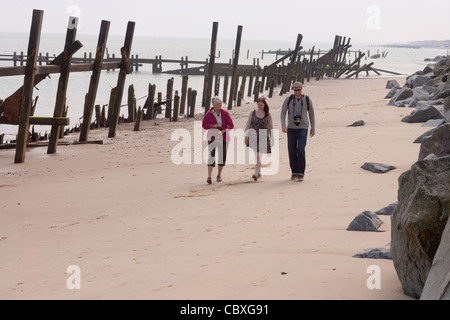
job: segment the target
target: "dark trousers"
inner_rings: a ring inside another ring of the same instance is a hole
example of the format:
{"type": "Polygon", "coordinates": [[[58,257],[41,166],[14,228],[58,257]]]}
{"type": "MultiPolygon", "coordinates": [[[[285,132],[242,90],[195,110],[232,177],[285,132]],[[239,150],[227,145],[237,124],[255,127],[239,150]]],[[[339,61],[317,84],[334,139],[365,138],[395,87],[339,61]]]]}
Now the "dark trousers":
{"type": "Polygon", "coordinates": [[[307,144],[308,129],[288,129],[287,136],[288,134],[288,148],[290,164],[293,176],[294,175],[304,176],[306,167],[306,153],[305,149],[307,144]]]}
{"type": "Polygon", "coordinates": [[[208,142],[208,149],[209,153],[208,166],[215,167],[216,165],[216,150],[218,150],[218,166],[222,166],[223,168],[226,164],[227,152],[228,147],[228,143],[226,142],[220,143],[222,142],[210,142],[212,141],[208,142]]]}

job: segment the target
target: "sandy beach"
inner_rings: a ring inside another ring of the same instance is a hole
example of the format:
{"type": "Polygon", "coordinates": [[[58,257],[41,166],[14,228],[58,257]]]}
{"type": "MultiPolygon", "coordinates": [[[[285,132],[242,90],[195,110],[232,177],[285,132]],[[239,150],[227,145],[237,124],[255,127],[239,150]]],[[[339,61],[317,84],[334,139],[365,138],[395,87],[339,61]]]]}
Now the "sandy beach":
{"type": "MultiPolygon", "coordinates": [[[[90,140],[104,140],[104,145],[81,145],[59,146],[57,154],[48,156],[45,148],[29,149],[24,164],[14,164],[14,150],[0,150],[0,299],[130,299],[163,300],[366,300],[406,300],[391,260],[358,259],[352,256],[367,249],[387,246],[390,241],[390,216],[380,216],[384,223],[378,232],[351,232],[346,230],[352,220],[364,210],[375,211],[397,201],[398,177],[417,161],[420,147],[414,140],[430,128],[400,122],[412,109],[387,106],[387,78],[324,80],[305,84],[304,91],[314,102],[317,127],[316,136],[307,142],[307,171],[304,183],[290,181],[286,135],[281,133],[280,112],[285,96],[276,95],[268,100],[276,129],[280,130],[279,169],[277,174],[265,176],[256,183],[252,180],[253,164],[230,164],[224,169],[223,182],[206,185],[207,164],[175,165],[170,156],[177,143],[170,138],[174,130],[183,128],[194,134],[194,120],[181,119],[176,124],[167,120],[143,121],[140,132],[133,132],[133,124],[120,124],[116,139],[109,139],[107,129],[91,131],[90,140]],[[398,168],[385,174],[376,174],[360,169],[365,162],[377,162],[394,166],[398,168]],[[369,266],[381,267],[381,289],[370,290],[367,285],[369,266]],[[81,289],[70,290],[67,286],[68,266],[79,266],[81,289]],[[359,119],[367,123],[362,127],[346,127],[359,119]]],[[[230,110],[236,128],[244,128],[249,114],[256,106],[254,102],[230,110]]],[[[78,140],[77,134],[64,138],[68,141],[78,140]]],[[[397,81],[403,86],[404,78],[397,81]]]]}

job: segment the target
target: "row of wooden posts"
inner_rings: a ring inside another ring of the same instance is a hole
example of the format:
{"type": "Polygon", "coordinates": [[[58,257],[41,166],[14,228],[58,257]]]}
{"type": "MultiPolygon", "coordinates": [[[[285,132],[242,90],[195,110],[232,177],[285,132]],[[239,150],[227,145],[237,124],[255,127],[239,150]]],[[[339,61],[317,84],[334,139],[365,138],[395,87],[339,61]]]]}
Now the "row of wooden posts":
{"type": "Polygon", "coordinates": [[[131,73],[129,61],[134,34],[135,22],[128,22],[124,44],[121,50],[122,58],[120,62],[107,63],[103,62],[110,26],[110,22],[103,20],[100,29],[95,59],[93,63],[86,64],[72,65],[72,57],[83,45],[76,39],[78,18],[70,16],[67,30],[64,51],[47,65],[43,66],[37,65],[44,11],[34,9],[33,13],[28,46],[26,66],[6,67],[1,68],[1,76],[24,75],[24,85],[0,104],[0,123],[18,125],[16,148],[15,163],[24,163],[29,135],[30,125],[51,125],[51,130],[47,153],[52,154],[56,152],[61,130],[69,124],[69,118],[63,115],[66,107],[66,96],[70,73],[92,71],[89,89],[85,99],[84,113],[80,136],[80,142],[87,142],[91,126],[90,125],[97,93],[101,72],[106,69],[120,69],[118,77],[114,106],[112,110],[111,121],[109,132],[109,137],[114,137],[119,119],[122,98],[127,75],[131,73]],[[52,73],[60,74],[53,117],[49,118],[39,117],[31,117],[33,101],[33,89],[40,82],[44,80],[52,73]]]}
{"type": "MultiPolygon", "coordinates": [[[[27,56],[26,66],[4,67],[0,68],[0,76],[24,75],[24,85],[4,101],[0,101],[0,123],[18,125],[15,163],[24,163],[30,125],[48,125],[52,126],[47,154],[56,153],[59,138],[63,136],[64,128],[70,124],[67,116],[66,95],[70,73],[92,71],[88,94],[86,94],[79,141],[87,143],[90,130],[103,125],[109,128],[108,138],[115,137],[119,121],[126,78],[132,72],[131,51],[135,26],[134,22],[128,23],[124,44],[121,50],[121,61],[104,61],[104,57],[110,25],[110,21],[102,21],[94,62],[73,64],[73,55],[83,46],[76,38],[78,18],[70,17],[67,31],[64,51],[46,65],[38,65],[39,44],[44,11],[34,9],[27,56]],[[52,73],[60,74],[53,117],[48,118],[30,116],[37,101],[33,99],[33,88],[52,73]],[[100,104],[94,107],[101,71],[119,68],[117,86],[112,89],[106,119],[106,104],[101,111],[100,104]],[[92,122],[95,107],[96,120],[92,122]]],[[[359,66],[363,53],[352,63],[347,63],[345,57],[351,41],[336,35],[333,50],[317,59],[313,59],[314,49],[310,51],[310,58],[301,58],[301,44],[303,36],[299,33],[295,49],[268,66],[245,70],[241,76],[238,72],[240,49],[243,27],[238,25],[235,50],[230,73],[224,76],[223,91],[223,100],[231,111],[234,105],[240,106],[248,88],[247,96],[254,96],[254,102],[265,89],[269,91],[268,97],[273,97],[275,86],[281,86],[280,96],[289,91],[293,81],[309,82],[312,77],[320,81],[324,76],[338,78],[347,73],[352,72],[347,77],[356,76],[363,71],[373,71],[372,65],[359,66]]],[[[173,78],[168,80],[166,97],[163,101],[162,93],[156,94],[156,85],[149,84],[147,99],[143,107],[136,108],[137,103],[133,86],[128,87],[128,122],[135,122],[135,130],[139,130],[142,119],[154,119],[161,110],[164,104],[166,108],[164,116],[172,121],[178,121],[179,116],[194,117],[198,91],[188,87],[188,75],[183,78],[181,94],[173,90],[173,78]]],[[[216,73],[215,64],[218,27],[218,23],[214,21],[211,42],[211,49],[205,72],[202,101],[204,112],[209,111],[213,94],[218,96],[220,91],[220,75],[216,73]]]]}

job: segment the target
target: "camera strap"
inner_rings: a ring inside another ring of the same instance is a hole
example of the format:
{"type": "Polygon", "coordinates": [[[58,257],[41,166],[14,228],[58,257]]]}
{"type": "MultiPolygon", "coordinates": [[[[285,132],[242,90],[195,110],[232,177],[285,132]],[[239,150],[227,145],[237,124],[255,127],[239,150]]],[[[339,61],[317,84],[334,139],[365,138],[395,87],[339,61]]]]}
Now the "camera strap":
{"type": "MultiPolygon", "coordinates": [[[[295,110],[296,103],[295,99],[295,95],[293,94],[289,97],[288,106],[288,113],[291,114],[290,110],[291,108],[290,106],[292,101],[294,101],[293,106],[294,112],[295,110]]],[[[302,109],[303,107],[303,102],[306,98],[307,103],[308,111],[310,111],[310,101],[309,96],[303,95],[302,96],[302,109]]]]}

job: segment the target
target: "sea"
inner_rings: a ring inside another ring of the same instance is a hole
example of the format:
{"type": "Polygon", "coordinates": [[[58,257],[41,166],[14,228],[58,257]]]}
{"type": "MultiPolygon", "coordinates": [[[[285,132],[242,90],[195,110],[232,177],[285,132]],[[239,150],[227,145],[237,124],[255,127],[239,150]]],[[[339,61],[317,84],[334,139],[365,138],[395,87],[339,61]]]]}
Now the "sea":
{"type": "MultiPolygon", "coordinates": [[[[424,59],[432,59],[438,56],[445,56],[449,54],[449,50],[445,48],[421,48],[417,49],[407,48],[388,47],[371,43],[352,44],[347,57],[348,61],[353,61],[358,51],[365,53],[362,63],[374,62],[374,68],[400,73],[401,77],[384,72],[379,76],[372,72],[367,77],[365,72],[360,74],[360,78],[370,77],[382,77],[389,78],[404,77],[423,69],[429,62],[424,59]],[[382,57],[375,59],[369,58],[377,53],[382,57]]],[[[180,60],[186,56],[189,60],[204,61],[209,58],[211,47],[211,39],[189,38],[163,38],[136,36],[133,41],[132,53],[140,58],[154,58],[161,55],[163,59],[180,60]]],[[[128,86],[134,85],[138,108],[144,105],[150,84],[156,85],[156,92],[161,92],[164,100],[166,95],[168,79],[174,78],[174,87],[181,95],[182,76],[162,73],[154,74],[151,65],[144,65],[127,77],[122,104],[127,104],[128,86]]],[[[292,41],[266,40],[247,40],[243,37],[240,48],[239,64],[250,65],[257,63],[262,67],[269,65],[282,57],[266,52],[279,50],[288,51],[295,47],[296,38],[292,41]]],[[[83,113],[85,96],[89,88],[91,72],[70,73],[67,95],[68,116],[71,121],[70,128],[80,124],[83,113]]],[[[49,117],[53,116],[59,77],[56,73],[35,86],[34,97],[39,97],[34,116],[49,117]]],[[[28,35],[24,33],[0,33],[0,55],[9,55],[14,53],[27,52],[28,42],[28,35]]],[[[117,85],[119,71],[102,71],[95,104],[103,106],[108,104],[111,89],[117,85]]],[[[39,53],[56,56],[64,50],[65,34],[42,34],[39,53]]],[[[229,63],[233,56],[236,43],[235,39],[217,39],[216,63],[229,63]]],[[[23,85],[24,76],[0,77],[0,99],[5,99],[23,85]]],[[[85,53],[95,55],[98,35],[78,35],[77,39],[83,44],[83,48],[73,56],[82,58],[85,53]]],[[[197,91],[197,99],[196,112],[202,112],[201,104],[204,76],[189,76],[188,87],[197,91]]],[[[107,52],[120,58],[120,50],[124,42],[123,36],[110,35],[108,39],[107,52]]],[[[302,42],[303,50],[311,50],[314,46],[315,51],[327,52],[333,47],[334,37],[328,43],[302,42]]],[[[17,133],[17,126],[0,124],[0,134],[5,134],[5,141],[14,140],[17,133]]],[[[180,65],[167,63],[162,66],[164,71],[180,69],[180,65]]],[[[50,128],[43,126],[35,129],[39,133],[49,132],[50,128]]],[[[0,67],[13,65],[12,61],[0,61],[0,67]]],[[[127,117],[128,109],[122,107],[122,115],[127,117]]],[[[243,103],[252,101],[252,97],[244,97],[243,103]]]]}

